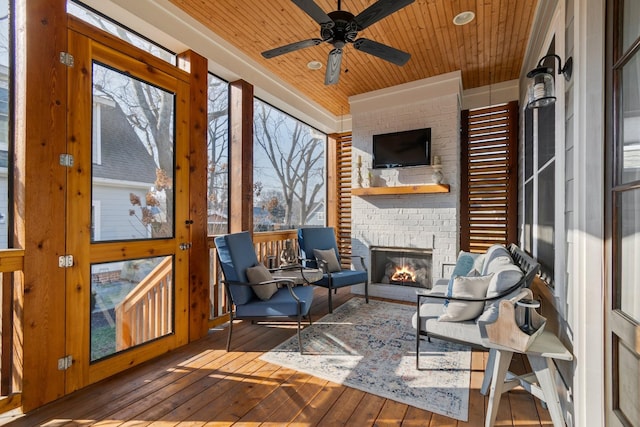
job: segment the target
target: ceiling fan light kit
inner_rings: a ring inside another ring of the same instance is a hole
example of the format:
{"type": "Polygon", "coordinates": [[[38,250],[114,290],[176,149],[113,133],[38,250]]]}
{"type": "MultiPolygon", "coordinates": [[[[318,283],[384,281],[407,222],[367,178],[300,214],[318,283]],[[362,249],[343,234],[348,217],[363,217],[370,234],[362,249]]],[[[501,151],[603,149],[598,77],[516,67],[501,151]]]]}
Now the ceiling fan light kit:
{"type": "MultiPolygon", "coordinates": [[[[379,0],[355,16],[350,12],[341,10],[341,1],[338,0],[338,10],[326,13],[312,0],[291,0],[295,4],[320,25],[320,38],[315,38],[292,43],[262,52],[262,56],[268,59],[301,49],[327,42],[333,46],[328,56],[325,75],[325,84],[330,85],[338,82],[340,73],[343,51],[347,44],[353,44],[355,49],[377,57],[400,66],[404,65],[410,58],[411,54],[366,38],[357,38],[358,32],[381,20],[391,14],[414,2],[414,0],[379,0]]],[[[307,66],[312,69],[318,69],[310,67],[311,61],[307,66]]]]}

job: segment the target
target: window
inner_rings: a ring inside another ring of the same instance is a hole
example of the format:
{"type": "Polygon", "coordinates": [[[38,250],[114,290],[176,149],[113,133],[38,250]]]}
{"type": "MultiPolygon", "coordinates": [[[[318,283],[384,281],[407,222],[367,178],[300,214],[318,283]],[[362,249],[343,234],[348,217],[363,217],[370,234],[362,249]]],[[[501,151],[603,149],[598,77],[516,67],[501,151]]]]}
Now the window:
{"type": "Polygon", "coordinates": [[[11,144],[10,143],[10,120],[11,112],[10,108],[11,104],[10,99],[10,72],[11,66],[10,59],[11,41],[10,32],[10,0],[0,0],[0,248],[8,248],[9,244],[9,220],[11,203],[10,202],[10,172],[9,156],[11,144]]]}
{"type": "MultiPolygon", "coordinates": [[[[563,138],[560,134],[564,124],[562,114],[563,108],[558,103],[531,110],[524,108],[524,202],[522,240],[524,249],[531,253],[539,262],[541,267],[540,276],[550,287],[555,287],[560,271],[558,267],[564,254],[563,212],[557,212],[563,205],[556,200],[564,196],[564,185],[561,179],[559,167],[562,163],[558,159],[564,149],[563,138]]],[[[560,103],[564,88],[561,75],[556,78],[556,94],[560,103]]],[[[540,56],[556,53],[556,40],[553,36],[548,45],[548,49],[540,56]]],[[[557,62],[553,57],[545,60],[544,65],[554,70],[553,75],[558,76],[556,70],[557,62]]]]}
{"type": "Polygon", "coordinates": [[[155,238],[169,238],[174,235],[173,196],[175,139],[175,94],[148,82],[131,77],[128,73],[104,65],[94,60],[93,65],[93,80],[92,137],[99,139],[92,142],[92,148],[100,151],[92,154],[92,202],[100,209],[93,218],[101,220],[100,229],[94,223],[94,238],[103,241],[133,240],[155,238]]]}
{"type": "Polygon", "coordinates": [[[229,174],[228,141],[229,129],[228,116],[228,97],[229,87],[228,83],[209,73],[208,82],[208,235],[214,235],[228,233],[228,190],[229,174]]]}
{"type": "Polygon", "coordinates": [[[75,1],[67,1],[67,12],[72,15],[113,35],[163,60],[175,65],[176,61],[176,55],[172,52],[121,25],[83,4],[75,1]]]}
{"type": "Polygon", "coordinates": [[[324,225],[324,217],[316,214],[325,211],[325,165],[326,135],[258,99],[254,99],[254,231],[266,231],[297,228],[304,225],[324,225]]]}

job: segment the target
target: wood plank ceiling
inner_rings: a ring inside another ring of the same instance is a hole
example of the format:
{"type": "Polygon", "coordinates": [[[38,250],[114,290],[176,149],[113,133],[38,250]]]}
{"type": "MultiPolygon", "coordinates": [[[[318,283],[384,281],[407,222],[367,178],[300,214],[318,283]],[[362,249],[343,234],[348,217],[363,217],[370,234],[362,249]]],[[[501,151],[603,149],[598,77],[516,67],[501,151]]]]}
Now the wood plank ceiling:
{"type": "MultiPolygon", "coordinates": [[[[332,47],[328,42],[265,60],[260,52],[293,42],[319,37],[319,25],[290,0],[169,0],[306,96],[336,115],[349,113],[348,97],[461,69],[464,89],[468,89],[518,78],[538,0],[419,0],[361,31],[357,36],[371,39],[410,53],[412,57],[407,64],[400,67],[355,49],[352,45],[347,45],[344,50],[340,80],[336,85],[324,86],[324,75],[327,56],[332,47]],[[453,17],[462,11],[473,11],[477,17],[469,24],[461,27],[453,24],[453,17]],[[319,70],[310,70],[306,64],[311,61],[320,61],[324,66],[319,70]]],[[[376,0],[346,0],[341,2],[341,8],[356,15],[376,0]]],[[[316,0],[317,5],[327,13],[337,9],[338,2],[334,0],[316,0]]]]}

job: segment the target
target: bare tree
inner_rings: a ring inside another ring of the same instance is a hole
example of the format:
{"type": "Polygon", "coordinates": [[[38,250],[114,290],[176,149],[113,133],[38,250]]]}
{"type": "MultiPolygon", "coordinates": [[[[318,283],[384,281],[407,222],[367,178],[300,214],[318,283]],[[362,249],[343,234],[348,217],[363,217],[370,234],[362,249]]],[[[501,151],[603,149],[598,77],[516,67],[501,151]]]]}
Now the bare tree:
{"type": "Polygon", "coordinates": [[[254,128],[255,142],[269,161],[273,173],[281,186],[285,211],[284,220],[285,225],[296,225],[305,224],[321,199],[321,191],[324,187],[324,166],[323,161],[324,147],[322,139],[310,133],[310,128],[270,107],[261,102],[254,102],[255,110],[254,128]],[[296,219],[299,223],[293,224],[296,219]]]}
{"type": "MultiPolygon", "coordinates": [[[[228,211],[228,95],[228,84],[210,75],[209,81],[208,100],[208,151],[209,155],[208,172],[208,209],[217,214],[227,215],[228,211]]],[[[227,224],[219,224],[211,233],[216,234],[227,232],[227,224]]]]}
{"type": "MultiPolygon", "coordinates": [[[[102,67],[94,67],[94,88],[113,99],[124,112],[130,125],[134,128],[156,162],[157,167],[154,188],[148,192],[145,199],[150,200],[152,204],[144,207],[157,206],[154,196],[154,192],[164,192],[166,211],[162,222],[154,222],[154,217],[147,215],[142,216],[143,223],[151,225],[154,237],[167,237],[172,234],[174,213],[173,208],[174,131],[175,99],[174,94],[121,73],[123,78],[114,78],[114,74],[119,72],[102,67]]],[[[104,30],[115,35],[131,44],[167,59],[167,53],[154,44],[138,37],[96,14],[71,3],[68,5],[70,13],[75,13],[104,30]]]]}
{"type": "Polygon", "coordinates": [[[144,200],[152,200],[147,206],[161,206],[153,196],[159,192],[164,192],[166,203],[161,204],[165,212],[161,222],[151,216],[143,217],[143,223],[152,226],[153,237],[168,237],[172,235],[173,216],[173,202],[174,134],[175,95],[164,90],[105,67],[95,66],[94,71],[94,88],[110,98],[120,106],[124,113],[128,122],[135,130],[156,163],[156,178],[153,189],[150,189],[144,200]]]}

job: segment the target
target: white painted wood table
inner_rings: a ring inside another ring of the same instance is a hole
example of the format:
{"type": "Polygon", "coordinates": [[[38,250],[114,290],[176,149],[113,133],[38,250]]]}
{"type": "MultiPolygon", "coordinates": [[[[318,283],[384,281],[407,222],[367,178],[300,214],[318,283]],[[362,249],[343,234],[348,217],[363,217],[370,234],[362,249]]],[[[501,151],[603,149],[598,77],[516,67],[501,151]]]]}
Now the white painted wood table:
{"type": "Polygon", "coordinates": [[[573,359],[572,355],[561,342],[556,335],[545,330],[535,340],[525,352],[520,352],[511,348],[501,346],[486,340],[484,345],[490,349],[488,365],[493,367],[488,405],[485,423],[485,427],[493,427],[495,422],[501,395],[517,386],[521,386],[530,393],[545,402],[548,408],[554,427],[564,427],[565,423],[560,404],[555,381],[556,371],[554,359],[569,361],[573,359]],[[514,376],[508,372],[513,353],[521,353],[527,356],[533,372],[519,376],[514,376]]]}

